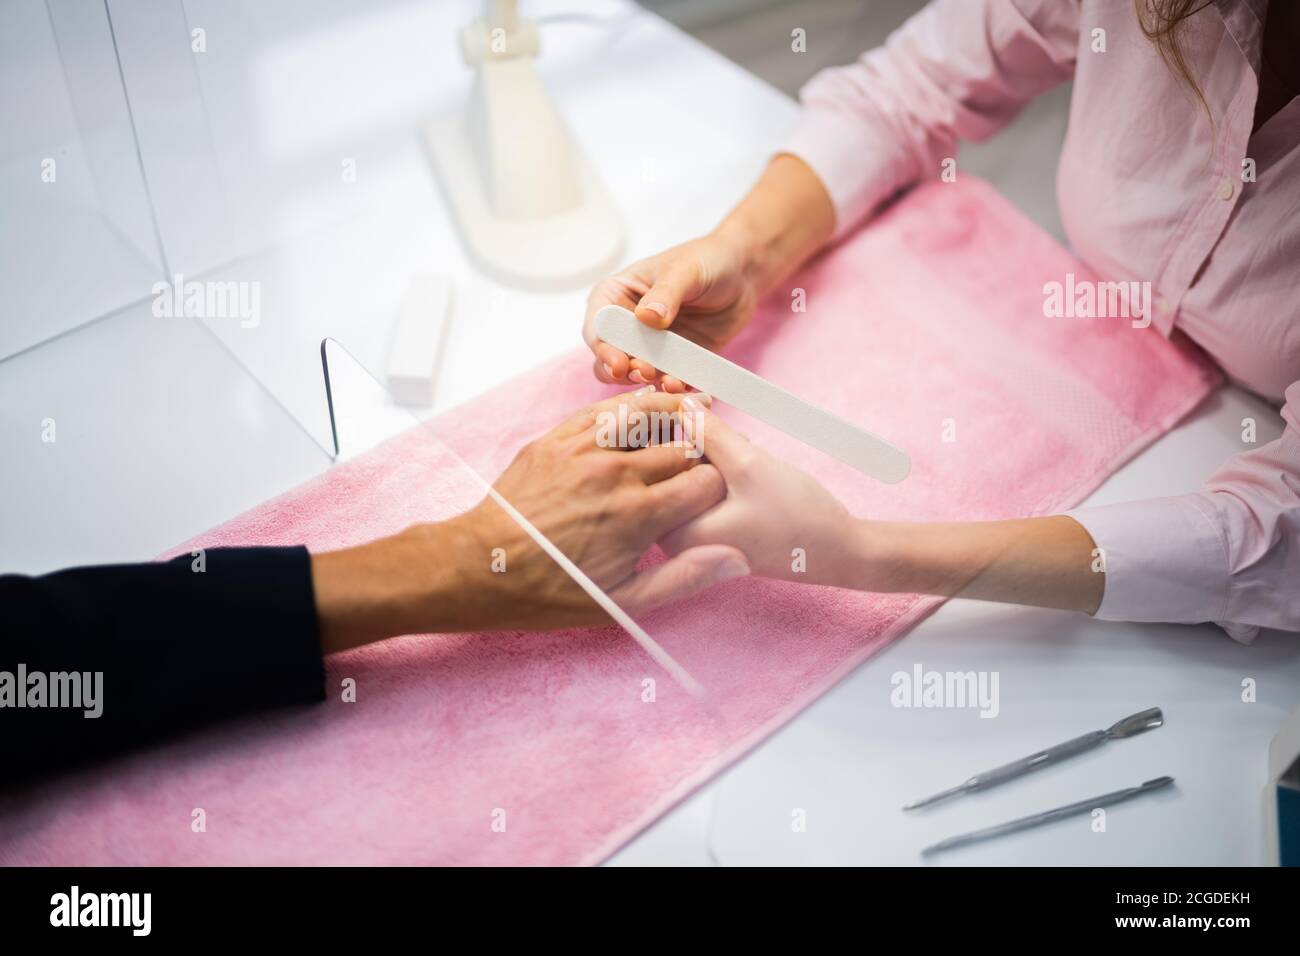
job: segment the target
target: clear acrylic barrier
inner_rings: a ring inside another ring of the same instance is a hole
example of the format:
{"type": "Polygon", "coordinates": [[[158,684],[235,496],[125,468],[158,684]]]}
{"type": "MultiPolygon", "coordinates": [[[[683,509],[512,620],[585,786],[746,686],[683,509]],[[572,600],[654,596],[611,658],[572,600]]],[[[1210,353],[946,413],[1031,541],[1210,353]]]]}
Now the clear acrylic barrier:
{"type": "MultiPolygon", "coordinates": [[[[241,290],[257,314],[204,316],[202,323],[323,449],[333,449],[321,395],[317,347],[326,336],[346,343],[359,362],[382,378],[399,303],[415,275],[434,274],[449,278],[453,289],[434,409],[456,405],[577,344],[586,288],[550,293],[526,292],[496,284],[473,267],[440,190],[422,138],[426,123],[464,108],[473,74],[458,54],[458,31],[484,11],[483,1],[295,0],[266,4],[245,0],[108,0],[170,279],[241,290]],[[197,37],[203,51],[155,42],[159,32],[197,37]]],[[[682,114],[680,103],[692,84],[686,72],[665,65],[666,76],[647,83],[642,66],[647,51],[672,48],[718,68],[712,56],[683,43],[673,29],[627,0],[574,4],[564,0],[539,0],[522,11],[542,25],[539,71],[576,139],[617,203],[628,226],[627,259],[651,253],[711,227],[765,162],[764,153],[746,147],[726,125],[682,114]],[[675,129],[669,142],[647,142],[639,126],[675,129]],[[682,189],[702,175],[735,189],[682,189]],[[637,115],[640,124],[610,124],[609,116],[637,115]]],[[[779,121],[752,117],[759,131],[779,121]]]]}
{"type": "Polygon", "coordinates": [[[0,360],[145,298],[164,271],[105,6],[73,0],[9,0],[0,6],[0,299],[5,305],[0,324],[0,360]]]}
{"type": "MultiPolygon", "coordinates": [[[[357,457],[390,440],[402,443],[402,457],[420,457],[434,467],[427,475],[428,481],[436,485],[442,519],[470,509],[486,497],[495,502],[615,623],[619,625],[674,682],[698,701],[707,701],[706,689],[639,622],[594,579],[595,569],[585,569],[580,554],[588,550],[586,544],[567,554],[534,524],[526,506],[516,504],[492,487],[501,457],[500,450],[478,441],[482,431],[463,427],[463,421],[444,426],[444,418],[422,421],[394,400],[383,385],[340,342],[326,338],[319,348],[326,388],[327,409],[335,451],[340,461],[357,457]],[[444,488],[455,488],[449,501],[444,488]]],[[[560,423],[563,419],[544,421],[541,432],[560,423]]],[[[458,409],[457,417],[461,419],[473,414],[472,409],[458,409]]],[[[521,415],[531,411],[521,407],[521,415]]]]}

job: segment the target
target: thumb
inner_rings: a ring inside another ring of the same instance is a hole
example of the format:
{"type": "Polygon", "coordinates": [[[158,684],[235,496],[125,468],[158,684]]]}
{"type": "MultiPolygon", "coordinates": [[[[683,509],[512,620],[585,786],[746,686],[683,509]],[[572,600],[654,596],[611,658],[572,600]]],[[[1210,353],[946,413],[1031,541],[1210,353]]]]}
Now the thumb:
{"type": "Polygon", "coordinates": [[[724,545],[704,545],[686,550],[662,563],[632,576],[612,591],[610,596],[633,617],[665,604],[683,600],[724,581],[750,574],[750,569],[744,555],[739,549],[724,545]]]}
{"type": "Polygon", "coordinates": [[[699,266],[693,260],[679,259],[666,266],[664,272],[656,277],[650,288],[641,298],[635,309],[636,319],[653,328],[666,329],[675,321],[682,305],[699,295],[699,266]]]}
{"type": "Polygon", "coordinates": [[[729,485],[737,481],[746,467],[758,460],[760,453],[742,433],[735,431],[719,416],[710,407],[706,408],[695,396],[687,394],[680,402],[682,427],[686,439],[707,457],[708,461],[716,466],[729,485]]]}

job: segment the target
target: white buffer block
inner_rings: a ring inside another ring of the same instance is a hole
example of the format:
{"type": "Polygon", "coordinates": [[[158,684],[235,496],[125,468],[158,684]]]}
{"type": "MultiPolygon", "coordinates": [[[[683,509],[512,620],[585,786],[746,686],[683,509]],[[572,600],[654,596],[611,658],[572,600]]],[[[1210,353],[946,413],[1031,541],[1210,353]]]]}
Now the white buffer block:
{"type": "Polygon", "coordinates": [[[450,305],[451,285],[449,277],[434,275],[418,275],[412,281],[400,304],[392,338],[386,373],[387,386],[392,397],[399,405],[429,408],[434,403],[435,371],[450,305]]]}

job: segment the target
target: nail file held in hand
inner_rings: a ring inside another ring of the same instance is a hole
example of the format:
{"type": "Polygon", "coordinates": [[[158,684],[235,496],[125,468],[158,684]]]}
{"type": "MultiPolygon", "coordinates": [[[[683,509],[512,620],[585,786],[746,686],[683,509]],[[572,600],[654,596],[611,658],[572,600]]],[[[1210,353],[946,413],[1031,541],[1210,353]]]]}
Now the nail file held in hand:
{"type": "Polygon", "coordinates": [[[898,483],[910,472],[910,459],[903,450],[802,399],[747,370],[670,331],[651,329],[637,320],[632,312],[618,306],[605,306],[595,316],[595,330],[600,339],[718,399],[883,482],[898,483]]]}

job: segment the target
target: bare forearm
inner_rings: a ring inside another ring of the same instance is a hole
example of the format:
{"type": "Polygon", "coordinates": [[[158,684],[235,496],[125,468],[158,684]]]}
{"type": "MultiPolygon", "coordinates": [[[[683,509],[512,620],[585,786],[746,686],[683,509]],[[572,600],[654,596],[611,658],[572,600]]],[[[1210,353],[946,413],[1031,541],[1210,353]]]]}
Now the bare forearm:
{"type": "Polygon", "coordinates": [[[312,573],[322,650],[328,654],[397,635],[457,631],[486,626],[484,585],[466,580],[467,569],[459,558],[465,554],[465,530],[457,520],[435,524],[415,526],[393,536],[343,550],[312,555],[312,573]]]}
{"type": "Polygon", "coordinates": [[[881,591],[913,592],[1094,613],[1104,593],[1104,571],[1095,570],[1094,542],[1083,527],[1069,517],[1055,516],[1005,521],[957,523],[910,523],[860,522],[854,531],[855,555],[845,586],[881,591]]]}
{"type": "Polygon", "coordinates": [[[792,273],[828,241],[835,228],[835,211],[828,193],[815,173],[801,159],[784,153],[774,158],[756,185],[718,227],[717,235],[739,245],[759,295],[765,294],[792,273]]]}
{"type": "Polygon", "coordinates": [[[538,531],[565,554],[582,553],[587,566],[601,574],[597,584],[649,606],[702,589],[715,579],[727,560],[743,561],[743,555],[722,549],[676,563],[666,562],[653,577],[636,572],[639,557],[672,527],[715,506],[726,490],[719,474],[706,468],[688,475],[697,461],[675,447],[612,447],[598,434],[606,414],[624,421],[676,413],[682,397],[643,389],[608,399],[580,411],[522,449],[494,485],[495,492],[468,511],[446,521],[415,525],[396,535],[338,551],[311,555],[311,575],[322,650],[327,654],[397,635],[511,629],[540,630],[606,624],[610,618],[533,538],[538,531]],[[535,529],[516,518],[522,512],[535,529]]]}

